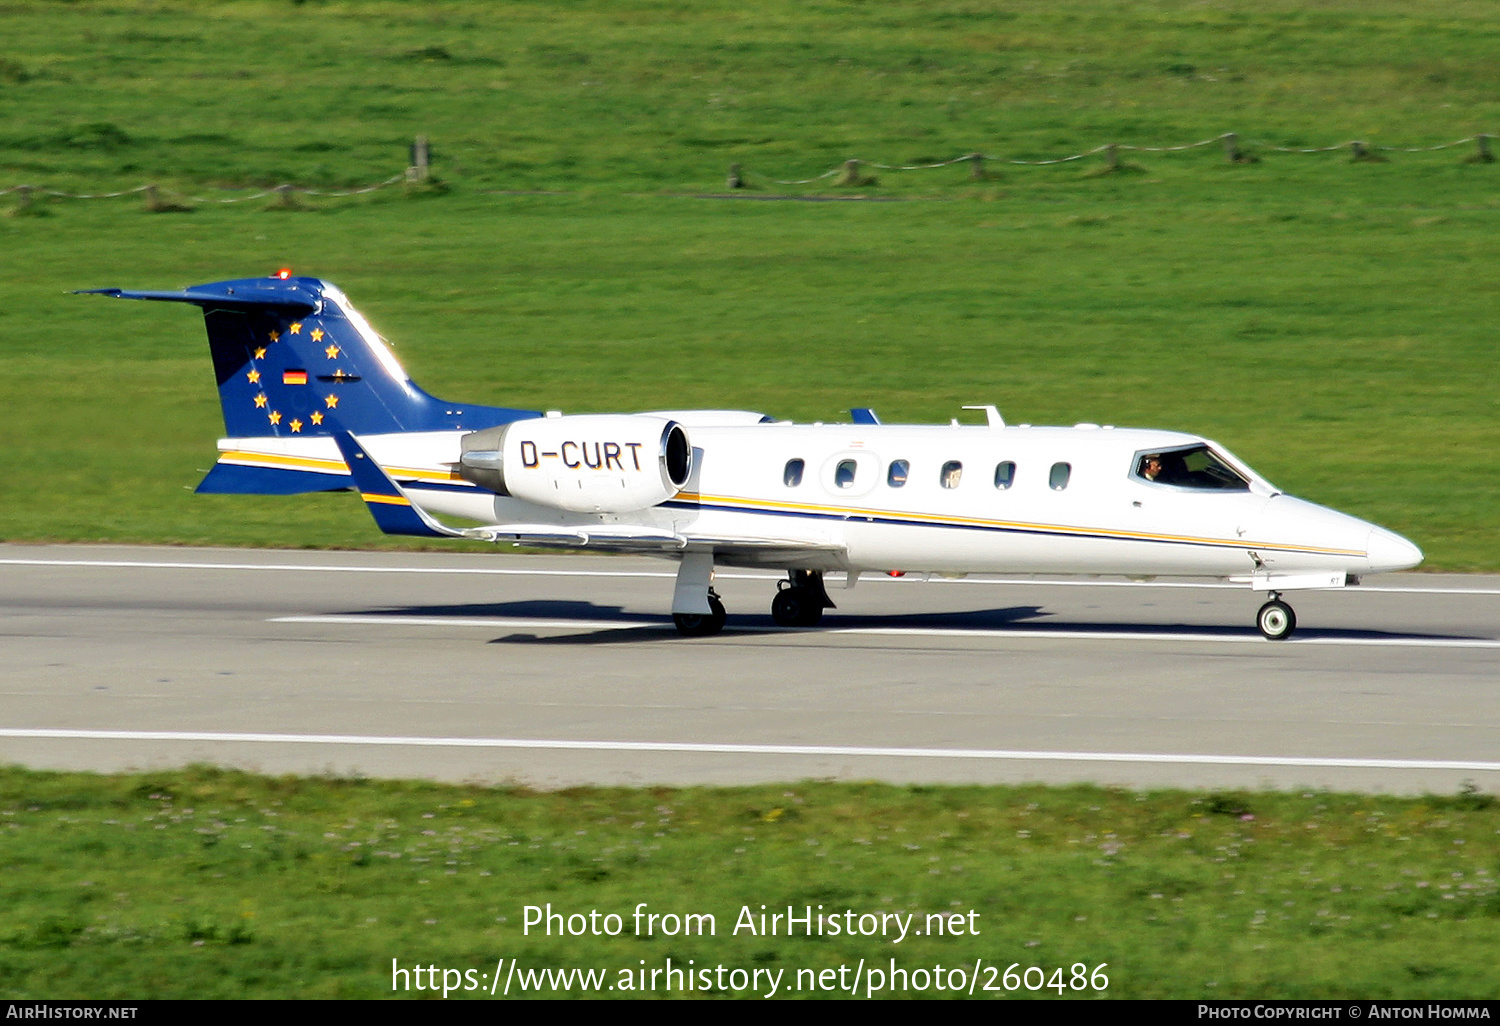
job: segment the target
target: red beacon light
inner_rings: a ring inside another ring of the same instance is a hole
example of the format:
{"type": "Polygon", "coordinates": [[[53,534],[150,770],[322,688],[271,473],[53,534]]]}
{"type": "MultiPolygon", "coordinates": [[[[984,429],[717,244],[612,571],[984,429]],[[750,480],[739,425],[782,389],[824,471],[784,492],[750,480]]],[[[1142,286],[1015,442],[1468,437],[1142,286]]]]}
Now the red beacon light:
{"type": "Polygon", "coordinates": [[[291,269],[287,268],[281,268],[276,273],[275,277],[284,280],[288,279],[291,275],[291,269]]]}

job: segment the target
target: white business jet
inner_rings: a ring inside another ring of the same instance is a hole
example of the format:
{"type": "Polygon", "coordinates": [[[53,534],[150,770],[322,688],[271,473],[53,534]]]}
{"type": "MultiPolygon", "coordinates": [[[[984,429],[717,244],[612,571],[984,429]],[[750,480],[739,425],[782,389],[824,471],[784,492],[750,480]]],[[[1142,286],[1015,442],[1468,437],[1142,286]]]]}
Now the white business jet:
{"type": "Polygon", "coordinates": [[[1178,576],[1232,581],[1269,594],[1255,621],[1267,639],[1287,638],[1297,623],[1285,591],[1341,588],[1368,574],[1414,568],[1423,554],[1405,538],[1358,519],[1284,494],[1213,441],[1187,434],[1083,424],[1067,428],[1006,425],[994,406],[985,406],[983,426],[885,426],[869,409],[856,409],[851,423],[799,425],[744,411],[667,411],[622,415],[569,415],[445,402],[414,385],[378,334],[331,283],[282,273],[274,277],[213,283],[176,291],[88,290],[116,297],[189,303],[203,309],[226,425],[218,460],[198,492],[284,494],[356,488],[384,532],[663,555],[680,561],[671,610],[679,632],[709,636],[723,628],[726,610],[711,586],[715,565],[785,569],[770,612],[780,626],[815,626],[831,603],[823,574],[893,573],[1178,576]],[[439,518],[462,518],[480,526],[451,527],[439,518]]]}

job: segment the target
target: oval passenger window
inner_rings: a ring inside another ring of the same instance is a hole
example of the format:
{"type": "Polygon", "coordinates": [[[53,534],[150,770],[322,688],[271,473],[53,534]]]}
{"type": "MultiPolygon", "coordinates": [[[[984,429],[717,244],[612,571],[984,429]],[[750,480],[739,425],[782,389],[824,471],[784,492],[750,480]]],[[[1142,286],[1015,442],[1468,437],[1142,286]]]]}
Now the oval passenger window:
{"type": "Polygon", "coordinates": [[[855,460],[842,460],[837,466],[835,473],[835,483],[838,488],[845,489],[852,487],[854,483],[857,465],[855,460]]]}
{"type": "Polygon", "coordinates": [[[994,484],[997,489],[1004,490],[1010,488],[1013,483],[1016,468],[1014,461],[1005,461],[998,464],[995,469],[994,484]]]}
{"type": "Polygon", "coordinates": [[[1064,462],[1060,462],[1052,465],[1049,477],[1050,487],[1055,490],[1063,490],[1068,486],[1071,472],[1071,464],[1064,462]]]}
{"type": "Polygon", "coordinates": [[[796,487],[800,485],[805,465],[804,459],[790,459],[785,466],[783,480],[785,487],[796,487]]]}

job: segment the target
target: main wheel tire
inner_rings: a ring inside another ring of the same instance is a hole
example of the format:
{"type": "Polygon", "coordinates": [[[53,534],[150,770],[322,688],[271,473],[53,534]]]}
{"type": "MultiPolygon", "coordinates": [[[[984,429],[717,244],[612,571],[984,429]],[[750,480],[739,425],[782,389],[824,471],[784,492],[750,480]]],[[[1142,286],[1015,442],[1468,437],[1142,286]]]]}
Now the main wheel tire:
{"type": "Polygon", "coordinates": [[[823,609],[812,589],[800,587],[788,587],[779,591],[773,600],[771,612],[775,623],[784,627],[807,627],[816,626],[821,620],[823,609]]]}
{"type": "Polygon", "coordinates": [[[806,615],[806,607],[810,605],[806,591],[800,588],[788,587],[777,592],[771,605],[771,614],[775,623],[779,626],[787,627],[802,626],[806,615]]]}
{"type": "Polygon", "coordinates": [[[724,627],[727,617],[725,608],[720,600],[711,596],[708,601],[711,610],[710,614],[680,613],[673,613],[674,625],[681,634],[691,637],[704,637],[719,633],[724,627]]]}
{"type": "Polygon", "coordinates": [[[1263,636],[1270,640],[1282,640],[1291,635],[1296,626],[1295,613],[1289,605],[1278,600],[1272,600],[1262,606],[1257,615],[1257,625],[1263,636]]]}

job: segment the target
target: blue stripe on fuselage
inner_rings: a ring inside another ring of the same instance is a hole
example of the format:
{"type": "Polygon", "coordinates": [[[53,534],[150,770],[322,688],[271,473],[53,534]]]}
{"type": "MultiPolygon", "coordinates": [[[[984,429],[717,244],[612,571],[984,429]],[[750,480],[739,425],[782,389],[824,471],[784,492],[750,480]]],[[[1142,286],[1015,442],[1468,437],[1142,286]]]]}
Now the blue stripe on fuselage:
{"type": "MultiPolygon", "coordinates": [[[[686,510],[743,513],[758,515],[833,521],[844,523],[853,522],[894,526],[932,528],[1047,537],[1058,537],[1234,549],[1253,549],[1269,551],[1307,551],[1296,547],[1288,549],[1272,544],[1223,540],[1174,538],[1159,536],[1143,537],[1082,528],[1007,525],[988,523],[938,522],[873,511],[863,513],[851,512],[841,513],[761,508],[683,500],[669,500],[661,506],[686,510]]],[[[1339,554],[1360,555],[1351,552],[1339,554]]]]}

